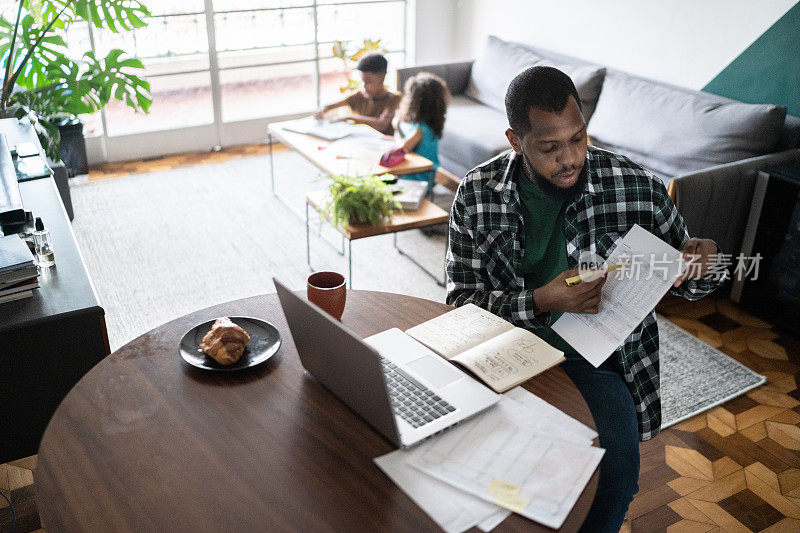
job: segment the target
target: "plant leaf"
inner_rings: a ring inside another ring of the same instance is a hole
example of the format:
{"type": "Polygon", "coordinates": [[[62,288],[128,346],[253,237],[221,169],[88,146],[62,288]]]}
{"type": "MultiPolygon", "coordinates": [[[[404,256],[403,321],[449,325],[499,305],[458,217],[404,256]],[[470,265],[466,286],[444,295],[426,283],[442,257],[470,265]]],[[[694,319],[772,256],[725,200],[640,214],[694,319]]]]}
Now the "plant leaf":
{"type": "Polygon", "coordinates": [[[84,19],[98,28],[108,29],[113,32],[126,31],[145,26],[145,20],[151,16],[147,7],[138,0],[48,0],[48,3],[53,5],[57,11],[66,5],[69,20],[84,19]]]}

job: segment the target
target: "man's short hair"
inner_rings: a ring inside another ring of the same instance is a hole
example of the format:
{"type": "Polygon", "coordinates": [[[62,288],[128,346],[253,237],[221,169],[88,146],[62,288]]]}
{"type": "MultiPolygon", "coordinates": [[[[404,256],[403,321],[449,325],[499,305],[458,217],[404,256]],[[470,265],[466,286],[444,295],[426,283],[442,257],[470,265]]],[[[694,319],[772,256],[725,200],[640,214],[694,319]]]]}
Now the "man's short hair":
{"type": "Polygon", "coordinates": [[[580,108],[581,102],[574,84],[570,77],[556,68],[547,66],[533,66],[521,72],[511,81],[505,97],[505,104],[509,126],[519,136],[526,134],[531,128],[529,116],[530,109],[534,108],[553,113],[560,113],[566,108],[569,96],[573,96],[580,108]]]}
{"type": "Polygon", "coordinates": [[[388,63],[385,57],[380,52],[371,52],[364,55],[359,61],[356,67],[358,71],[380,74],[387,74],[388,63]]]}

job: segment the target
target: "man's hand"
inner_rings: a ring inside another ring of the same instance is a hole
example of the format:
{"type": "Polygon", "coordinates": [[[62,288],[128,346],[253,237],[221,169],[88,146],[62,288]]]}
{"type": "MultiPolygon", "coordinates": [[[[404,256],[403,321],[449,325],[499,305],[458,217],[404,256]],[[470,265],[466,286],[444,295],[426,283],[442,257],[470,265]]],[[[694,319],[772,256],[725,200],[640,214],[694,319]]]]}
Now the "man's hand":
{"type": "Polygon", "coordinates": [[[542,312],[553,311],[592,314],[598,314],[602,288],[605,282],[605,276],[590,282],[583,282],[573,286],[568,286],[565,280],[570,277],[579,275],[578,269],[572,269],[563,272],[547,284],[535,290],[533,294],[537,314],[542,312]]]}
{"type": "Polygon", "coordinates": [[[707,239],[691,238],[685,244],[682,250],[683,254],[683,259],[688,263],[688,267],[680,277],[674,282],[674,287],[677,287],[687,279],[700,279],[704,277],[708,274],[709,270],[717,261],[718,250],[716,244],[711,240],[707,239]]]}

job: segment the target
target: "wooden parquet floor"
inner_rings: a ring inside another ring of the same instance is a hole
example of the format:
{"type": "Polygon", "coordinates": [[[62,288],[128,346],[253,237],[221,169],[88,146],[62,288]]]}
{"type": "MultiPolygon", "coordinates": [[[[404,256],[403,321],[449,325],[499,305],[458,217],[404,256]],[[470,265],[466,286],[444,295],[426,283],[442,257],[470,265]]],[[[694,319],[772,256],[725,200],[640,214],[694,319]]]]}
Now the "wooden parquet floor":
{"type": "MultiPolygon", "coordinates": [[[[724,296],[714,296],[695,303],[667,296],[657,308],[660,313],[682,328],[768,378],[768,384],[664,431],[654,439],[641,444],[640,491],[631,505],[623,531],[646,532],[800,532],[800,363],[800,338],[755,317],[741,309],[724,296]]],[[[206,164],[266,153],[266,145],[252,145],[224,149],[220,151],[169,156],[153,160],[102,165],[90,169],[90,180],[106,179],[179,167],[206,164]]],[[[36,530],[40,525],[33,498],[36,456],[0,466],[0,490],[12,499],[17,509],[17,532],[36,530]]],[[[10,530],[11,516],[5,500],[0,496],[0,533],[10,530]]]]}
{"type": "Polygon", "coordinates": [[[648,532],[655,531],[680,532],[800,532],[800,375],[800,339],[742,310],[725,297],[713,297],[693,303],[669,296],[656,309],[672,322],[752,369],[768,377],[766,384],[720,406],[667,429],[654,439],[641,444],[640,492],[631,504],[624,530],[648,532]]]}
{"type": "MultiPolygon", "coordinates": [[[[214,151],[186,153],[159,157],[150,159],[102,164],[92,166],[89,170],[89,181],[96,181],[132,175],[159,172],[178,168],[208,164],[221,163],[233,158],[268,154],[269,150],[268,144],[252,144],[227,147],[214,151]]],[[[289,149],[275,142],[273,146],[274,153],[278,153],[289,149]]]]}

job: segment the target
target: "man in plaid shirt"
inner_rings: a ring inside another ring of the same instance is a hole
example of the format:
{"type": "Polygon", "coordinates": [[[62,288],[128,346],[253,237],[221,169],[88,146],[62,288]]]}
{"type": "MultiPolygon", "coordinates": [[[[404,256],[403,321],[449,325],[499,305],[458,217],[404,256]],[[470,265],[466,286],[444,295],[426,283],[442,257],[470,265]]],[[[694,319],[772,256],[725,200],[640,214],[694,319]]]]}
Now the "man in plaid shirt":
{"type": "Polygon", "coordinates": [[[499,155],[469,172],[460,185],[451,211],[447,260],[447,303],[458,306],[471,302],[535,333],[564,352],[567,360],[562,367],[586,399],[598,430],[600,445],[607,450],[601,463],[598,492],[583,528],[590,531],[619,531],[630,501],[638,490],[639,440],[648,440],[658,433],[661,422],[659,390],[658,335],[655,313],[651,312],[608,360],[595,369],[549,327],[563,312],[598,313],[604,278],[568,287],[564,279],[578,274],[579,259],[584,251],[607,257],[616,242],[636,223],[692,258],[693,265],[671,291],[693,301],[713,291],[723,280],[708,274],[719,250],[712,240],[690,239],[684,222],[658,178],[628,158],[587,145],[586,125],[577,92],[570,78],[556,68],[536,66],[522,72],[510,83],[505,102],[510,128],[505,132],[513,149],[499,155]]]}

